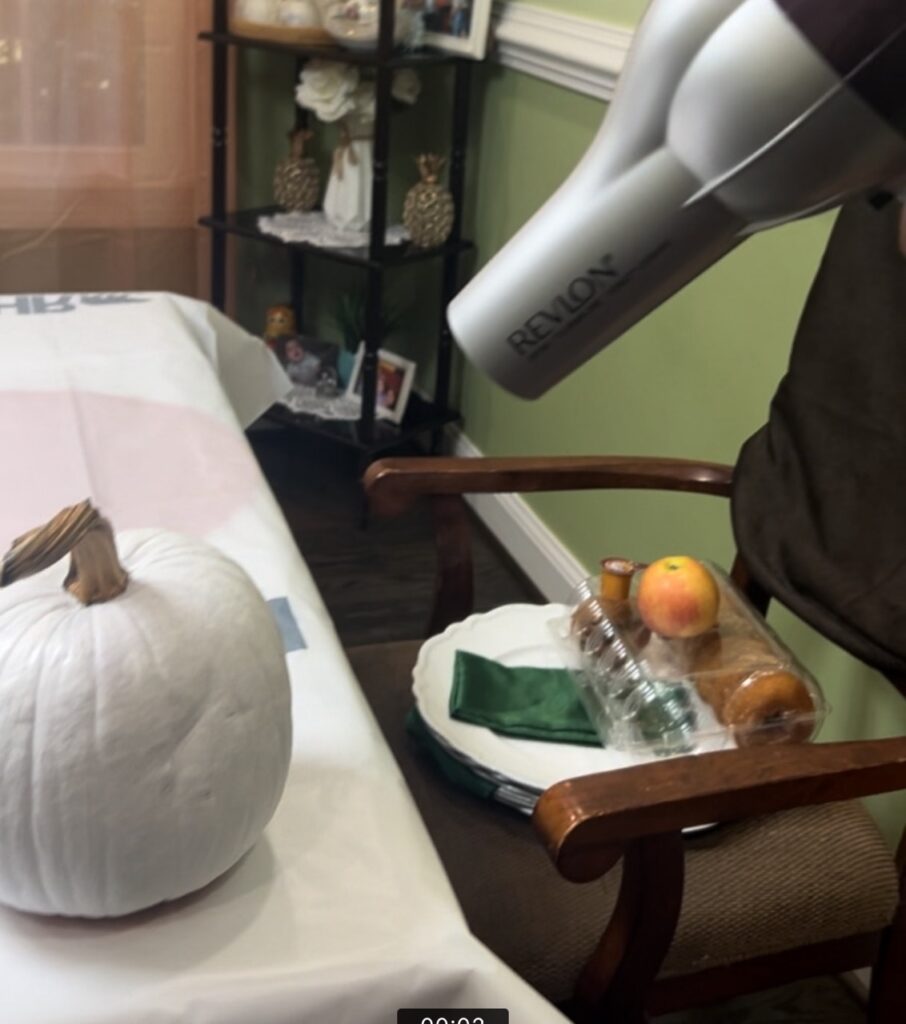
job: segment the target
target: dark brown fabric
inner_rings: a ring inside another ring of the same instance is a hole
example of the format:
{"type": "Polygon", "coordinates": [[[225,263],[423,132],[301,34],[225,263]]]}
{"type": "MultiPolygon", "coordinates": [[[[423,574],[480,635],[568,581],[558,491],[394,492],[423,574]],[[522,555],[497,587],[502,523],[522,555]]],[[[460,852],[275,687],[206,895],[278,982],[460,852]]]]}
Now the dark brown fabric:
{"type": "Polygon", "coordinates": [[[902,30],[906,24],[906,13],[901,0],[858,0],[858,17],[853,17],[854,0],[777,0],[778,4],[825,60],[833,66],[850,91],[855,92],[882,116],[901,130],[906,126],[906,98],[902,84],[902,69],[906,54],[906,39],[902,30]]]}
{"type": "Polygon", "coordinates": [[[768,424],[744,445],[735,472],[732,511],[737,545],[759,583],[820,632],[880,670],[898,674],[906,671],[906,261],[897,249],[899,204],[877,211],[862,200],[842,209],[797,331],[788,372],[772,403],[768,424]]]}
{"type": "MultiPolygon", "coordinates": [[[[834,938],[878,930],[890,921],[897,901],[897,876],[892,860],[874,824],[856,803],[792,811],[727,827],[687,843],[685,898],[679,926],[663,971],[664,976],[690,972],[834,938]]],[[[581,886],[560,879],[525,816],[454,788],[419,753],[405,731],[404,721],[411,704],[411,672],[420,644],[404,643],[355,648],[348,652],[352,665],[408,784],[474,934],[549,1000],[560,1003],[570,996],[579,972],[594,948],[616,903],[620,869],[610,872],[604,881],[581,886]]]]}

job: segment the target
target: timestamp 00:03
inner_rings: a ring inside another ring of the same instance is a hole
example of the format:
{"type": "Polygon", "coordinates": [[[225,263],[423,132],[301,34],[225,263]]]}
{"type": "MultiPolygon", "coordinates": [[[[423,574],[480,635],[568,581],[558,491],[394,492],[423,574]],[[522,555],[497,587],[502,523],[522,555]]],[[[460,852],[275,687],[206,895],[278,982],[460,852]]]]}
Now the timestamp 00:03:
{"type": "Polygon", "coordinates": [[[488,1009],[462,1009],[454,1010],[420,1009],[407,1008],[397,1010],[397,1024],[509,1024],[509,1010],[500,1008],[488,1009]]]}

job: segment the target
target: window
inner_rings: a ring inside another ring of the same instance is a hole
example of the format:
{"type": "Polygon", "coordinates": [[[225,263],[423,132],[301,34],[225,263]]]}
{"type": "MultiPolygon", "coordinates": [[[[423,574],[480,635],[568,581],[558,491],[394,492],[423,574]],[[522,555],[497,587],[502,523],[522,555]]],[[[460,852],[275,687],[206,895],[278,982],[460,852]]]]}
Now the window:
{"type": "Polygon", "coordinates": [[[0,0],[0,230],[115,228],[178,228],[193,225],[200,210],[199,197],[205,194],[208,130],[206,47],[195,40],[209,5],[193,0],[0,0]]]}

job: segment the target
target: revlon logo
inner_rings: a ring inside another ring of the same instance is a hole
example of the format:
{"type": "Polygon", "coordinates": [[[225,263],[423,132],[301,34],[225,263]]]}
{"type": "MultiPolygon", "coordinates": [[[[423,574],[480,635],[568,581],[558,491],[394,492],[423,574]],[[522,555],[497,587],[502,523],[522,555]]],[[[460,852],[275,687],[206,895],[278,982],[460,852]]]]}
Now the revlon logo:
{"type": "Polygon", "coordinates": [[[521,355],[529,355],[540,344],[554,337],[581,316],[595,297],[609,290],[614,280],[620,276],[612,261],[612,256],[608,254],[599,263],[571,281],[565,290],[556,296],[553,301],[530,316],[521,327],[508,337],[508,343],[521,355]]]}

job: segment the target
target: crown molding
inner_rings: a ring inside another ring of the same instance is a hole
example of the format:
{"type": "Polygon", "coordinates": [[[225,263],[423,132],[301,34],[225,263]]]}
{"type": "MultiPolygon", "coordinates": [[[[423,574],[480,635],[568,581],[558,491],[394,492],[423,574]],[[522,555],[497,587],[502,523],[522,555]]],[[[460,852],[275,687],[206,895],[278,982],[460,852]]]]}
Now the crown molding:
{"type": "Polygon", "coordinates": [[[595,98],[609,101],[613,96],[617,80],[624,65],[634,32],[631,28],[538,7],[520,0],[495,0],[493,7],[494,58],[500,64],[595,98]]]}

